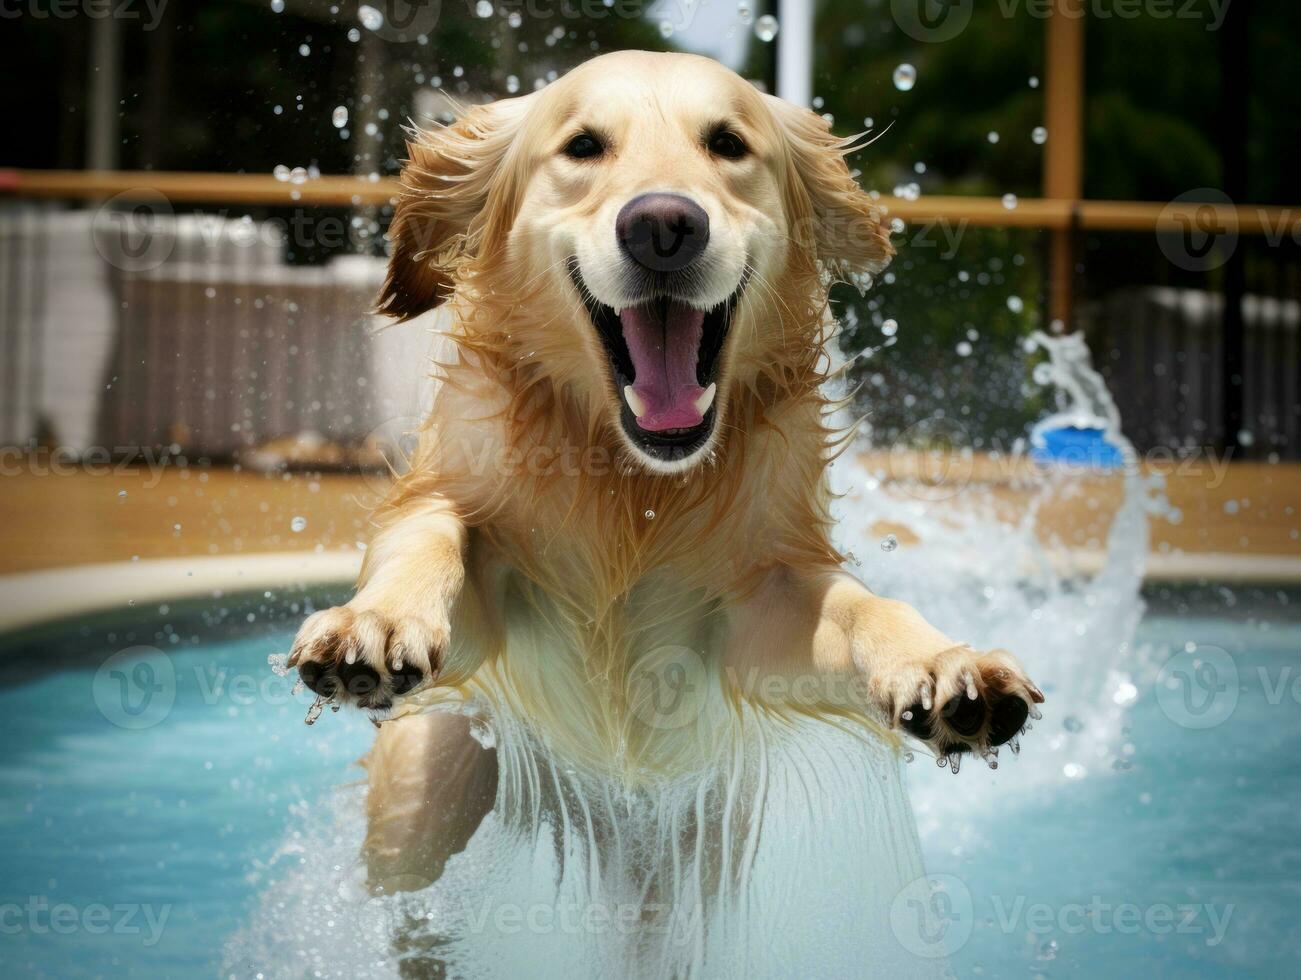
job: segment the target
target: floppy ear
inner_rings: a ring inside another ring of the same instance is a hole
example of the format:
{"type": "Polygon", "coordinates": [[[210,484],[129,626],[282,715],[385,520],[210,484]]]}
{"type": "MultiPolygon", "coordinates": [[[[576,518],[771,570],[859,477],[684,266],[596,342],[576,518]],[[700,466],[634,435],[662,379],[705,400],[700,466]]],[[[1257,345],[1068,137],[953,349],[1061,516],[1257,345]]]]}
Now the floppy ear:
{"type": "Polygon", "coordinates": [[[434,130],[413,130],[407,145],[409,158],[401,173],[402,188],[388,235],[394,243],[387,276],[379,299],[377,311],[405,321],[438,305],[451,294],[458,265],[502,240],[513,219],[513,197],[509,169],[503,165],[526,113],[531,95],[469,108],[456,122],[434,130]]]}
{"type": "Polygon", "coordinates": [[[885,268],[894,252],[884,220],[884,209],[864,191],[850,173],[844,157],[857,148],[854,138],[842,139],[832,134],[829,123],[820,115],[768,94],[765,98],[789,150],[786,180],[786,204],[795,239],[812,248],[822,268],[841,281],[865,274],[875,275],[885,268]]]}

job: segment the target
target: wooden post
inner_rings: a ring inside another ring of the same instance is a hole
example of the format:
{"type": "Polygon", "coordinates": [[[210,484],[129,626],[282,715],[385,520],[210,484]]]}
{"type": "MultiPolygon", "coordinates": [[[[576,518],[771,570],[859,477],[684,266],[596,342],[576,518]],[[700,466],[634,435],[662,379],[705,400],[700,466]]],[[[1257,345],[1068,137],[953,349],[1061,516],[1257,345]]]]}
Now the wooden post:
{"type": "MultiPolygon", "coordinates": [[[[1251,0],[1242,0],[1227,12],[1219,36],[1220,55],[1221,97],[1219,125],[1224,192],[1238,205],[1244,204],[1248,191],[1249,96],[1251,65],[1248,27],[1251,14],[1251,0]]],[[[1222,329],[1223,358],[1221,366],[1222,377],[1224,446],[1233,455],[1250,449],[1250,439],[1244,446],[1243,431],[1252,429],[1255,420],[1245,418],[1245,321],[1243,303],[1247,288],[1245,243],[1239,243],[1227,257],[1224,267],[1222,329]]]]}
{"type": "Polygon", "coordinates": [[[87,101],[86,168],[94,170],[116,170],[120,149],[120,78],[121,74],[120,21],[116,16],[103,16],[91,20],[91,38],[87,76],[87,101]]]}
{"type": "MultiPolygon", "coordinates": [[[[1083,197],[1084,0],[1055,0],[1052,15],[1048,18],[1046,30],[1045,124],[1048,134],[1044,163],[1044,194],[1046,198],[1077,202],[1083,197]]],[[[1072,328],[1074,264],[1074,227],[1051,231],[1051,252],[1049,275],[1050,319],[1060,323],[1064,331],[1072,328]]]]}

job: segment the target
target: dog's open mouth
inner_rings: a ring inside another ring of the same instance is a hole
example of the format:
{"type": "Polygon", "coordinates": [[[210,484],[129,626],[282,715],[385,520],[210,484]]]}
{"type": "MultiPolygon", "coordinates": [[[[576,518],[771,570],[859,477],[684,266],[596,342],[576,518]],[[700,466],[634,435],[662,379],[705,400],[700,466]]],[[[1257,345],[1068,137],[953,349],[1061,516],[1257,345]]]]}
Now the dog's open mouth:
{"type": "Polygon", "coordinates": [[[620,397],[620,419],[626,435],[644,454],[666,463],[690,457],[708,441],[716,422],[717,377],[723,348],[745,280],[727,300],[708,310],[700,310],[677,298],[661,296],[618,310],[595,301],[583,284],[576,261],[571,261],[569,269],[608,357],[615,388],[620,397]]]}

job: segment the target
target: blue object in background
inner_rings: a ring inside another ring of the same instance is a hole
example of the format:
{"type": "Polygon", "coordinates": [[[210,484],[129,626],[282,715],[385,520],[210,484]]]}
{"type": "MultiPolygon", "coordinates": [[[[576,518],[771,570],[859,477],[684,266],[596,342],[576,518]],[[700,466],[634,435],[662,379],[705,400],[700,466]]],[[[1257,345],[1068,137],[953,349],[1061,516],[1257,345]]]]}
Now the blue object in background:
{"type": "Polygon", "coordinates": [[[1038,463],[1054,463],[1101,468],[1117,468],[1123,464],[1123,456],[1117,448],[1106,440],[1104,430],[1097,428],[1065,427],[1045,430],[1040,434],[1044,444],[1033,446],[1031,456],[1038,463]]]}

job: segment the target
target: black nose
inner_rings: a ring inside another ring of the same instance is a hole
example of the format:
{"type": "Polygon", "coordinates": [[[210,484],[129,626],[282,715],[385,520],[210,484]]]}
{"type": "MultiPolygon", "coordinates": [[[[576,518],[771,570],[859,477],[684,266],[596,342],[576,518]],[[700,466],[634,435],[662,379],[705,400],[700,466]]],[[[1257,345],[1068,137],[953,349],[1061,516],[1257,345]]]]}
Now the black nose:
{"type": "Polygon", "coordinates": [[[637,263],[652,272],[669,272],[684,269],[702,254],[709,240],[709,217],[697,203],[682,195],[667,193],[646,193],[636,197],[624,205],[616,218],[616,233],[620,246],[637,263]]]}

